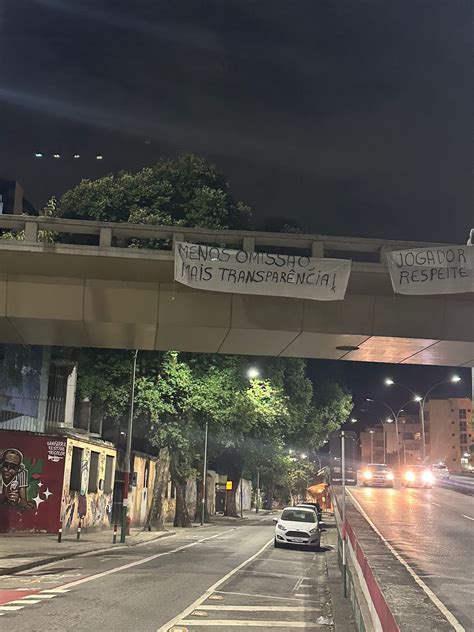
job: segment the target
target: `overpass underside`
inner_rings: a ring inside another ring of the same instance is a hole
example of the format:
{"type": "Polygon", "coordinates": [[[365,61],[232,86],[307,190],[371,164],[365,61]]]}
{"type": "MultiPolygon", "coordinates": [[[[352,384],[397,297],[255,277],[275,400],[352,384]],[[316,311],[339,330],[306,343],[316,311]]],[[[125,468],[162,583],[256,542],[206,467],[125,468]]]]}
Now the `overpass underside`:
{"type": "Polygon", "coordinates": [[[345,301],[328,302],[261,296],[241,295],[191,290],[173,281],[173,254],[169,251],[159,251],[0,241],[0,343],[113,348],[137,348],[145,350],[177,350],[195,352],[282,356],[394,363],[460,366],[474,367],[474,300],[472,294],[419,297],[394,296],[386,266],[380,263],[354,263],[345,301]]]}

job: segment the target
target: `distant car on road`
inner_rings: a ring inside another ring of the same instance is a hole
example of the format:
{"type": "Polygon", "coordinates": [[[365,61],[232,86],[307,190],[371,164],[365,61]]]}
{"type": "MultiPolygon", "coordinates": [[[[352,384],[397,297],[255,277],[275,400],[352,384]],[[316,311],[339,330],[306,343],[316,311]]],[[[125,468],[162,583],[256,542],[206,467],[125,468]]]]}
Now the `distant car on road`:
{"type": "Polygon", "coordinates": [[[320,530],[317,515],[313,508],[297,507],[287,507],[283,510],[279,519],[274,519],[276,523],[274,545],[276,549],[286,545],[297,545],[315,549],[319,549],[320,545],[320,530]]]}
{"type": "Polygon", "coordinates": [[[394,481],[394,474],[387,464],[368,464],[362,471],[362,486],[393,487],[394,481]]]}
{"type": "Polygon", "coordinates": [[[434,481],[434,476],[429,467],[418,465],[414,465],[406,468],[402,474],[401,483],[407,487],[420,487],[431,488],[434,481]]]}
{"type": "Polygon", "coordinates": [[[322,520],[322,509],[319,503],[313,503],[307,502],[309,503],[300,503],[295,506],[299,507],[303,507],[311,509],[316,512],[318,519],[319,522],[323,521],[322,520]]]}
{"type": "Polygon", "coordinates": [[[438,479],[442,479],[446,480],[450,478],[450,474],[448,469],[445,463],[441,462],[436,464],[431,465],[431,471],[434,477],[438,479]]]}

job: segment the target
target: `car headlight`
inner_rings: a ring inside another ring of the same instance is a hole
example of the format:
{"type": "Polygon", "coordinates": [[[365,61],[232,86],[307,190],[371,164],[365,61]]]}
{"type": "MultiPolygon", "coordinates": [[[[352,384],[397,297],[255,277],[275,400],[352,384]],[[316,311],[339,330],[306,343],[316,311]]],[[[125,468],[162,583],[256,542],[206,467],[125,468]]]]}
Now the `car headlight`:
{"type": "Polygon", "coordinates": [[[315,528],[310,529],[309,533],[312,534],[314,534],[318,532],[318,528],[317,527],[313,527],[315,528]]]}
{"type": "Polygon", "coordinates": [[[366,480],[370,480],[372,477],[372,472],[370,470],[366,470],[365,472],[364,470],[363,476],[366,480]]]}
{"type": "Polygon", "coordinates": [[[423,473],[423,481],[427,483],[432,483],[434,479],[434,478],[432,473],[428,471],[427,471],[423,473]]]}
{"type": "Polygon", "coordinates": [[[281,524],[279,522],[277,525],[277,528],[283,531],[285,531],[288,529],[281,524]]]}
{"type": "Polygon", "coordinates": [[[405,479],[410,482],[412,482],[415,480],[415,476],[414,472],[410,471],[409,471],[405,473],[405,479]]]}
{"type": "Polygon", "coordinates": [[[392,472],[388,472],[387,475],[387,480],[392,481],[394,480],[394,474],[392,472]]]}

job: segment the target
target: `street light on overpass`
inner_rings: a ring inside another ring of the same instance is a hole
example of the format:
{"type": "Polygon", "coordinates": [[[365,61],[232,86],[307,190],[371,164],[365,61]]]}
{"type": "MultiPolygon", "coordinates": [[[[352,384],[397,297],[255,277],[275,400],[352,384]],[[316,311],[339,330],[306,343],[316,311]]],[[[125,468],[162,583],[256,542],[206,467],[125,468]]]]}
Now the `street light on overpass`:
{"type": "Polygon", "coordinates": [[[422,462],[424,463],[426,459],[426,444],[425,421],[425,417],[424,410],[427,399],[431,392],[439,386],[448,383],[459,383],[462,379],[459,375],[454,375],[449,378],[438,382],[428,389],[428,390],[423,397],[416,394],[412,389],[401,383],[395,381],[390,378],[385,378],[384,383],[388,386],[396,385],[403,388],[410,392],[414,397],[415,401],[419,402],[419,412],[421,429],[422,439],[422,462]]]}

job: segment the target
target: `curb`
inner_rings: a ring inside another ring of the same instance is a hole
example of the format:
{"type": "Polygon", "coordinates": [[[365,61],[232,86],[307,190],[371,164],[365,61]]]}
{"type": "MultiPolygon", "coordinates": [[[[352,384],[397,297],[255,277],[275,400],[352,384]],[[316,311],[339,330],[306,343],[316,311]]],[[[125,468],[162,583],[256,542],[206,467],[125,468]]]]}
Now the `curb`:
{"type": "Polygon", "coordinates": [[[121,550],[150,543],[155,541],[161,539],[176,535],[176,532],[173,531],[169,532],[162,532],[158,535],[145,541],[127,544],[112,545],[97,549],[92,549],[81,551],[65,553],[34,560],[30,562],[26,562],[10,568],[4,568],[0,567],[0,576],[12,575],[30,569],[47,565],[51,563],[82,556],[103,553],[112,550],[121,550]]]}

